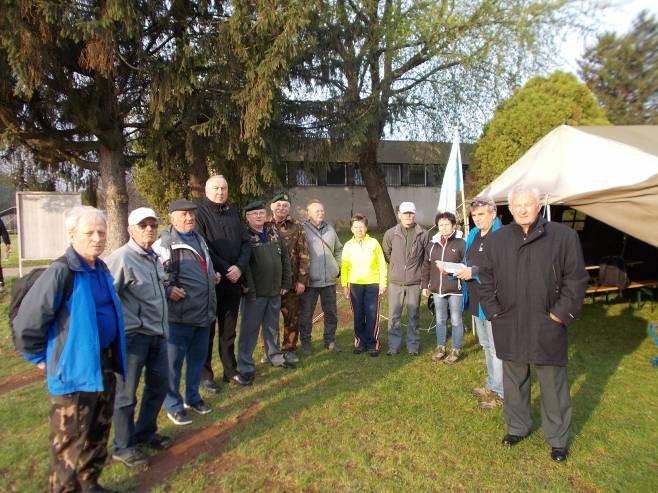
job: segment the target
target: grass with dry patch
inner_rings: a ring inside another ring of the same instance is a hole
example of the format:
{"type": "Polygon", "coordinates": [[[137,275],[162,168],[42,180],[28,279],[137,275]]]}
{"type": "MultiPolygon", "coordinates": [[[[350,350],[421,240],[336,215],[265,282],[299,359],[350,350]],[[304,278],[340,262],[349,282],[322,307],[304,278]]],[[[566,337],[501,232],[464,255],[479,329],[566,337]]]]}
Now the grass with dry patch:
{"type": "MultiPolygon", "coordinates": [[[[571,455],[566,465],[552,463],[540,427],[520,445],[508,450],[499,444],[505,430],[501,411],[480,411],[469,390],[485,383],[484,357],[473,334],[464,340],[464,359],[454,366],[430,362],[436,336],[423,332],[421,356],[370,357],[349,352],[352,336],[346,303],[341,300],[338,342],[346,351],[336,355],[322,349],[320,325],[314,327],[314,355],[303,358],[297,370],[282,370],[259,365],[256,383],[252,388],[225,387],[219,395],[206,396],[214,412],[205,416],[194,416],[194,425],[176,428],[161,413],[161,432],[173,436],[180,443],[204,428],[235,422],[229,438],[213,449],[167,458],[181,461],[176,471],[163,478],[153,491],[333,491],[506,491],[651,492],[658,486],[658,371],[649,364],[658,349],[646,333],[647,321],[658,319],[658,311],[628,309],[628,304],[587,304],[581,319],[570,330],[570,373],[573,413],[571,455]],[[246,419],[238,418],[257,401],[258,405],[246,419]]],[[[47,397],[44,383],[34,383],[6,394],[0,401],[0,491],[42,491],[46,485],[48,457],[47,397]]],[[[0,375],[29,371],[30,366],[12,353],[6,317],[6,296],[0,306],[0,375]]],[[[141,473],[113,463],[104,470],[102,483],[122,491],[139,488],[141,473]]],[[[540,426],[538,390],[534,385],[532,403],[536,426],[540,426]]],[[[381,326],[384,348],[386,340],[385,321],[381,326]]],[[[422,325],[427,326],[429,316],[425,311],[422,325]]]]}

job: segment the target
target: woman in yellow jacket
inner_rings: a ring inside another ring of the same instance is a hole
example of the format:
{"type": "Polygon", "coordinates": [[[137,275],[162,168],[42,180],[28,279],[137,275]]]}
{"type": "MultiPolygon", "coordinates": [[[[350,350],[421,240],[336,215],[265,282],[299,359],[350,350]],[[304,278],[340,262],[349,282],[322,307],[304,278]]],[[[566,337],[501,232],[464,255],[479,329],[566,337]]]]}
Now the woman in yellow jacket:
{"type": "Polygon", "coordinates": [[[351,230],[354,236],[344,245],[341,262],[341,280],[344,296],[350,300],[354,319],[355,342],[354,353],[359,355],[367,350],[370,356],[375,357],[379,355],[379,311],[381,299],[386,290],[387,276],[387,266],[382,249],[378,241],[367,234],[368,219],[361,214],[355,214],[351,219],[351,230]]]}

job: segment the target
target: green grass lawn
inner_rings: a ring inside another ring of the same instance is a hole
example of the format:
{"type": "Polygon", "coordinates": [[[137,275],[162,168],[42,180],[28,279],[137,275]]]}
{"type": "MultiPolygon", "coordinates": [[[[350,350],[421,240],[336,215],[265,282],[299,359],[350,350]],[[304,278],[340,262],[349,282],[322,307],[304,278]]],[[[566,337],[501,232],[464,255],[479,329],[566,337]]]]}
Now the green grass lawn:
{"type": "MultiPolygon", "coordinates": [[[[155,491],[282,491],[350,492],[355,491],[385,491],[658,492],[658,371],[649,364],[658,349],[647,333],[647,320],[658,320],[658,310],[629,310],[627,304],[587,304],[582,317],[570,330],[570,375],[574,414],[570,457],[566,464],[552,463],[540,428],[518,446],[507,450],[499,443],[505,431],[501,410],[480,411],[469,390],[485,380],[484,357],[473,335],[465,337],[465,358],[455,366],[431,363],[430,356],[435,344],[434,334],[423,333],[421,355],[371,358],[346,351],[336,355],[321,348],[321,326],[314,326],[314,355],[303,359],[297,370],[280,370],[258,365],[256,384],[250,388],[224,388],[220,394],[206,397],[214,412],[204,417],[194,416],[193,426],[174,427],[161,412],[161,432],[173,436],[180,447],[169,452],[176,466],[147,472],[155,491]],[[182,444],[194,441],[198,436],[202,453],[183,451],[182,444]]],[[[48,459],[47,394],[43,381],[8,392],[0,401],[0,491],[44,491],[47,480],[48,459]]],[[[0,304],[0,380],[32,369],[11,350],[5,295],[0,304]]],[[[103,472],[102,484],[122,490],[137,489],[145,473],[112,463],[103,472]]],[[[348,350],[353,336],[345,302],[341,299],[338,343],[348,350]]],[[[540,426],[538,387],[534,385],[532,403],[536,426],[540,426]]],[[[385,348],[387,327],[382,323],[382,337],[385,348]]],[[[429,318],[426,310],[422,322],[426,326],[429,318]]]]}

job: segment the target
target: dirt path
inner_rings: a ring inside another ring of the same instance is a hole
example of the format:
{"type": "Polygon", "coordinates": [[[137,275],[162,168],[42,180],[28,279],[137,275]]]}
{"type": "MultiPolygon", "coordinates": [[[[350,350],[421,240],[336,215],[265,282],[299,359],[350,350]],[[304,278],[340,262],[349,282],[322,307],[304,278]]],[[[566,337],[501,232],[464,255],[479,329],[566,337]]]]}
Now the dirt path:
{"type": "Polygon", "coordinates": [[[224,452],[234,430],[245,423],[255,418],[262,408],[261,401],[254,401],[246,410],[230,421],[218,423],[212,426],[181,436],[171,448],[154,457],[150,466],[140,477],[140,484],[136,491],[140,493],[147,492],[153,487],[163,482],[180,467],[195,460],[201,453],[207,453],[213,456],[220,456],[224,452]]]}
{"type": "Polygon", "coordinates": [[[17,389],[37,381],[45,379],[43,371],[38,370],[34,370],[28,373],[10,376],[0,381],[0,396],[17,389]]]}

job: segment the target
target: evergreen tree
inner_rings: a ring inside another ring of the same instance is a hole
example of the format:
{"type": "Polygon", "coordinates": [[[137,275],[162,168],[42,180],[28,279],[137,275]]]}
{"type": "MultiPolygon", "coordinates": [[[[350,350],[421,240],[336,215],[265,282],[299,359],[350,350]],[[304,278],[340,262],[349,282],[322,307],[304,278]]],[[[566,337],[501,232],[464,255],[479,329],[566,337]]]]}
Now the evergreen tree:
{"type": "Polygon", "coordinates": [[[640,124],[658,124],[658,23],[654,15],[649,15],[647,11],[642,11],[634,21],[632,29],[627,34],[619,36],[613,33],[606,33],[599,36],[597,44],[587,49],[579,64],[581,77],[605,109],[610,122],[617,125],[640,124]]]}
{"type": "Polygon", "coordinates": [[[604,125],[609,123],[605,117],[605,113],[587,87],[570,74],[562,72],[556,72],[547,78],[535,77],[513,95],[498,106],[492,119],[485,127],[482,136],[476,144],[472,157],[471,170],[471,180],[475,182],[476,192],[485,187],[517,160],[533,145],[553,129],[560,125],[604,125]]]}

